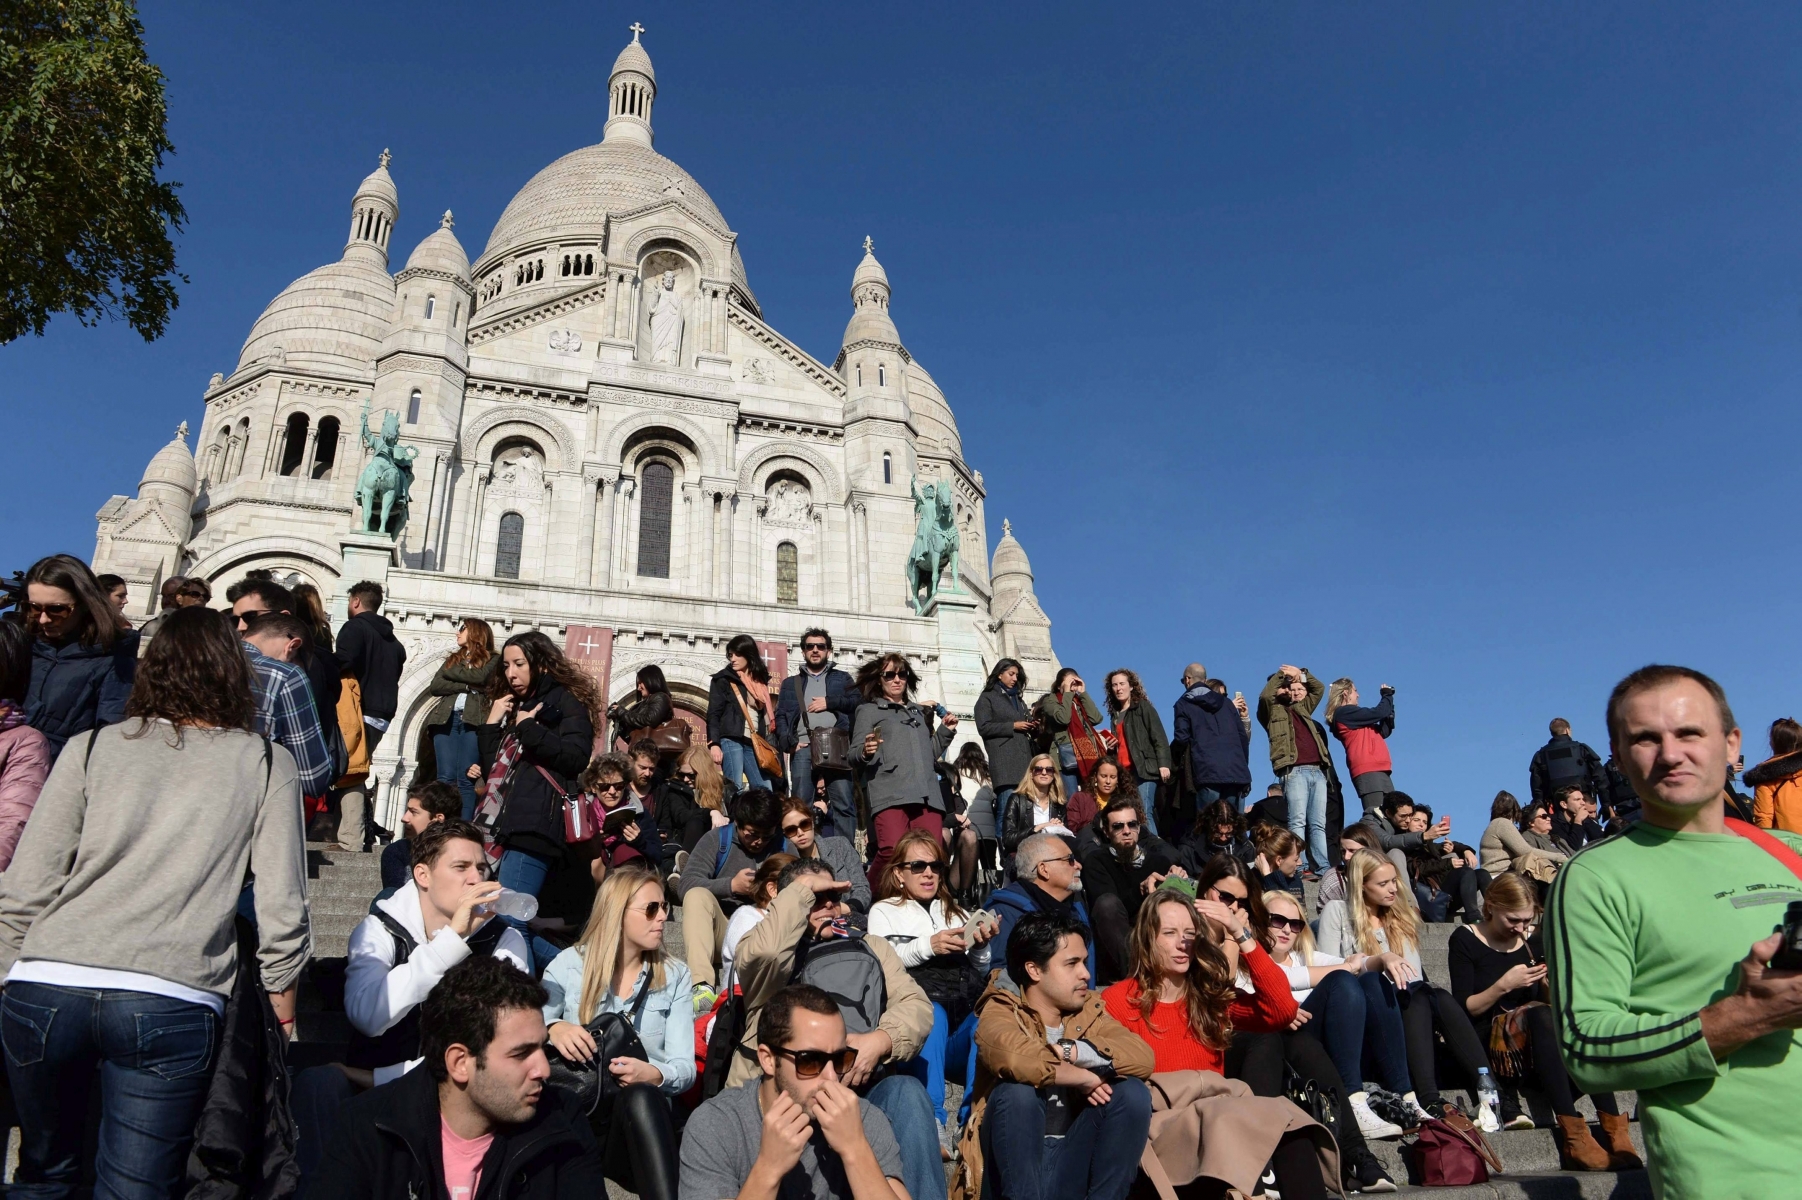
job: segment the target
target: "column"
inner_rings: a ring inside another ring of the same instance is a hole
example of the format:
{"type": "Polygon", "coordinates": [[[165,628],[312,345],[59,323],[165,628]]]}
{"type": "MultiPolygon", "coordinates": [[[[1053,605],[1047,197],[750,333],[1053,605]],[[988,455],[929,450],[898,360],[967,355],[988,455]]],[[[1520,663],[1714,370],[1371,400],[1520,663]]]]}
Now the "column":
{"type": "MultiPolygon", "coordinates": [[[[422,529],[419,538],[419,565],[421,569],[426,568],[432,530],[433,516],[437,506],[440,474],[444,461],[444,455],[440,453],[433,456],[430,482],[425,503],[418,505],[418,511],[423,513],[422,529]]],[[[408,526],[410,529],[413,506],[409,504],[408,526]]]]}
{"type": "Polygon", "coordinates": [[[448,572],[451,568],[454,501],[454,483],[458,473],[459,462],[453,454],[447,454],[444,459],[444,487],[435,504],[438,531],[437,544],[434,553],[434,569],[440,572],[448,572]]]}
{"type": "Polygon", "coordinates": [[[549,571],[552,532],[557,524],[556,485],[561,477],[561,473],[545,475],[541,507],[543,531],[540,542],[536,577],[541,582],[550,582],[549,571]]]}
{"type": "Polygon", "coordinates": [[[615,549],[612,557],[621,587],[630,585],[630,548],[628,544],[634,506],[631,499],[635,488],[635,478],[622,474],[616,490],[613,519],[613,541],[615,549]]]}
{"type": "Polygon", "coordinates": [[[492,477],[492,466],[478,468],[469,511],[464,560],[464,573],[472,576],[478,574],[479,543],[486,492],[492,477]]]}
{"type": "MultiPolygon", "coordinates": [[[[682,501],[684,508],[684,533],[683,560],[680,573],[683,589],[688,595],[699,595],[702,590],[702,569],[706,558],[701,507],[703,494],[699,484],[686,482],[682,485],[682,501]]],[[[678,575],[672,562],[672,579],[678,575]]]]}
{"type": "Polygon", "coordinates": [[[577,582],[582,587],[594,587],[593,573],[596,511],[599,503],[597,488],[601,484],[602,476],[598,469],[591,465],[584,465],[582,473],[577,582]]]}

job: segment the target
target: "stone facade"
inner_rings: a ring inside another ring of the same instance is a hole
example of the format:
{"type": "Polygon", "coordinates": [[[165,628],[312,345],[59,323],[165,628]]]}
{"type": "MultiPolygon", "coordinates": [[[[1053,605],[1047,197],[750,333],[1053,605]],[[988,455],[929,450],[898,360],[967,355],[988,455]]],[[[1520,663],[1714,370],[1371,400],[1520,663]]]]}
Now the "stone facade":
{"type": "Polygon", "coordinates": [[[753,632],[782,666],[808,625],[829,627],[845,665],[890,648],[906,653],[923,679],[922,694],[968,718],[988,668],[1004,654],[1022,659],[1036,690],[1048,684],[1058,665],[1024,552],[1009,532],[988,555],[982,475],[967,463],[955,421],[940,387],[905,347],[889,314],[890,284],[867,239],[851,285],[852,315],[834,362],[818,360],[768,324],[750,287],[736,234],[695,179],[651,147],[655,73],[637,34],[615,62],[604,138],[545,167],[511,201],[472,268],[447,214],[396,275],[388,273],[388,238],[400,211],[388,155],[355,192],[344,255],[289,285],[255,322],[233,373],[212,377],[195,452],[182,433],[151,462],[135,500],[116,495],[100,512],[95,567],[128,579],[134,616],[151,612],[167,575],[202,575],[219,590],[255,567],[319,586],[341,620],[348,585],[375,577],[409,653],[397,736],[385,738],[376,762],[383,820],[414,758],[427,685],[465,615],[488,619],[498,636],[543,628],[625,695],[638,666],[659,663],[683,708],[704,710],[707,683],[733,634],[753,632]],[[359,433],[366,410],[371,429],[396,411],[403,442],[418,448],[409,510],[394,539],[362,533],[354,485],[368,456],[359,433]],[[958,575],[917,615],[906,583],[916,480],[951,482],[961,537],[958,575]]]}

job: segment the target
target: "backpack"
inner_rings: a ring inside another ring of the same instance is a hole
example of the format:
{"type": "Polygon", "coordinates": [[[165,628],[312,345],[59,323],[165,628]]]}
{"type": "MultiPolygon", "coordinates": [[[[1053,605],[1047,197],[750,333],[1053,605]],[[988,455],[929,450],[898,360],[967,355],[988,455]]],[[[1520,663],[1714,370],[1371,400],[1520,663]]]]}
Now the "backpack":
{"type": "Polygon", "coordinates": [[[876,1029],[886,1006],[886,983],[882,963],[860,935],[804,942],[797,956],[797,964],[789,982],[807,984],[820,988],[838,1004],[849,1033],[866,1033],[876,1029]]]}
{"type": "MultiPolygon", "coordinates": [[[[353,1029],[345,1056],[345,1066],[372,1069],[410,1061],[420,1056],[420,1009],[416,1005],[380,1035],[370,1037],[353,1029]]],[[[386,911],[376,909],[370,914],[389,932],[394,944],[394,957],[390,970],[407,962],[418,944],[406,927],[386,911]]],[[[472,955],[493,955],[508,926],[496,916],[486,922],[466,940],[472,955]]]]}
{"type": "Polygon", "coordinates": [[[711,1011],[711,1025],[706,1016],[696,1022],[697,1042],[701,1043],[700,1032],[704,1027],[707,1031],[705,1041],[697,1046],[700,1067],[698,1088],[701,1100],[711,1099],[725,1087],[735,1056],[743,1051],[741,1046],[746,1024],[742,991],[729,980],[711,1011]]]}

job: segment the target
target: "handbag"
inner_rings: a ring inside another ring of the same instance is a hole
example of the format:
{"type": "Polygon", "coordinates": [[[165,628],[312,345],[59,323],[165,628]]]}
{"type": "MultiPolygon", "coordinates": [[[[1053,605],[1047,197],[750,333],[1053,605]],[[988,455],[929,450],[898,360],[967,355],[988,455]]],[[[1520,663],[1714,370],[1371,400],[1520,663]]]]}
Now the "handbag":
{"type": "Polygon", "coordinates": [[[651,971],[647,965],[629,1014],[614,1012],[600,1013],[584,1026],[595,1042],[595,1053],[588,1062],[572,1062],[563,1058],[553,1045],[546,1045],[551,1072],[547,1085],[573,1094],[582,1112],[592,1118],[603,1102],[610,1104],[622,1088],[607,1066],[613,1059],[623,1057],[648,1061],[648,1056],[636,1029],[648,999],[651,971]]]}
{"type": "Polygon", "coordinates": [[[809,730],[808,735],[812,765],[815,770],[849,771],[853,770],[850,733],[835,726],[809,730]]]}
{"type": "Polygon", "coordinates": [[[561,802],[565,843],[573,845],[584,843],[594,838],[600,830],[600,823],[595,814],[595,800],[585,792],[570,795],[542,765],[534,764],[535,768],[550,786],[561,802]]]}
{"type": "Polygon", "coordinates": [[[756,732],[757,724],[751,713],[743,691],[734,686],[733,691],[741,709],[744,719],[745,732],[753,747],[760,772],[772,778],[783,776],[781,756],[769,742],[756,732]]]}
{"type": "Polygon", "coordinates": [[[644,735],[656,746],[660,755],[680,754],[688,749],[691,743],[692,730],[687,722],[679,718],[675,718],[670,721],[649,729],[644,735]]]}
{"type": "Polygon", "coordinates": [[[1527,1078],[1530,1067],[1530,1036],[1526,1027],[1526,1015],[1531,1009],[1548,1007],[1543,1001],[1528,1001],[1494,1018],[1491,1023],[1488,1040],[1488,1057],[1497,1077],[1509,1081],[1519,1081],[1527,1078]]]}
{"type": "Polygon", "coordinates": [[[1302,1076],[1293,1066],[1284,1062],[1284,1091],[1288,1099],[1329,1132],[1337,1145],[1341,1135],[1340,1122],[1340,1098],[1334,1089],[1319,1085],[1314,1079],[1302,1076]]]}
{"type": "Polygon", "coordinates": [[[1502,1162],[1482,1132],[1452,1104],[1444,1103],[1441,1116],[1423,1121],[1415,1139],[1405,1147],[1412,1158],[1420,1184],[1424,1186],[1463,1186],[1487,1182],[1491,1171],[1500,1174],[1503,1169],[1502,1162]]]}

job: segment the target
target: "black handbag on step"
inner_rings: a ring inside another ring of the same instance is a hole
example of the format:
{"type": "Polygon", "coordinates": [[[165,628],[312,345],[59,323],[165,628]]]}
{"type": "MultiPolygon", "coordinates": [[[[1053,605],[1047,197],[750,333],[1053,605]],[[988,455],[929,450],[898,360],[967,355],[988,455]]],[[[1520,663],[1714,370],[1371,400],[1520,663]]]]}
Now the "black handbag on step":
{"type": "Polygon", "coordinates": [[[605,1102],[609,1106],[622,1087],[606,1066],[615,1058],[625,1057],[648,1061],[648,1056],[635,1027],[648,1000],[651,972],[647,965],[629,1014],[608,1011],[597,1015],[584,1026],[594,1039],[596,1049],[593,1058],[586,1063],[567,1061],[553,1045],[546,1048],[551,1070],[548,1086],[575,1094],[582,1113],[592,1118],[605,1102]]]}

